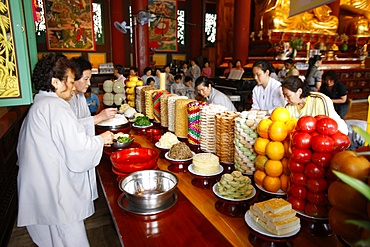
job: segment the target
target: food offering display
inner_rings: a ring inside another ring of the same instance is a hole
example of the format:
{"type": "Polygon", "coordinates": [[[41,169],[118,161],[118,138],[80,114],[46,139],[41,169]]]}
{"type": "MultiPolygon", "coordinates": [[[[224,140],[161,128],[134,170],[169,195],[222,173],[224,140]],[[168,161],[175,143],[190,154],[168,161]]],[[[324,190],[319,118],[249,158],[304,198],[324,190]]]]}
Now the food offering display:
{"type": "Polygon", "coordinates": [[[202,107],[209,104],[206,102],[203,102],[195,101],[188,104],[187,112],[188,114],[188,135],[187,133],[188,138],[188,142],[190,147],[193,151],[197,153],[200,152],[200,114],[202,107]]]}
{"type": "Polygon", "coordinates": [[[200,117],[200,147],[203,152],[207,152],[214,153],[216,152],[216,127],[215,116],[217,113],[221,113],[227,111],[227,109],[225,106],[210,104],[209,105],[203,106],[201,110],[200,117]]]}
{"type": "Polygon", "coordinates": [[[255,188],[251,184],[251,179],[238,171],[234,171],[231,173],[226,173],[222,175],[220,181],[216,183],[213,187],[213,192],[218,199],[215,204],[215,208],[220,212],[226,215],[233,217],[244,217],[245,213],[249,208],[249,203],[254,197],[256,193],[255,188]]]}
{"type": "Polygon", "coordinates": [[[136,92],[135,101],[137,105],[135,106],[138,112],[145,114],[146,113],[146,109],[145,92],[148,90],[155,90],[155,88],[150,86],[144,86],[140,87],[136,87],[135,92],[136,92]]]}
{"type": "Polygon", "coordinates": [[[175,133],[176,111],[176,101],[180,99],[188,99],[188,97],[184,96],[180,96],[176,95],[169,98],[168,99],[167,106],[168,104],[168,131],[175,133]]]}
{"type": "Polygon", "coordinates": [[[257,127],[258,123],[266,116],[266,111],[242,111],[239,117],[235,118],[235,126],[234,143],[235,147],[234,158],[234,164],[235,170],[242,172],[244,174],[252,176],[256,169],[254,163],[257,155],[255,152],[253,147],[256,139],[258,138],[257,127]]]}
{"type": "Polygon", "coordinates": [[[182,140],[183,140],[187,141],[188,131],[188,115],[187,111],[188,107],[188,104],[196,101],[192,99],[177,99],[175,102],[175,108],[174,115],[175,113],[174,120],[174,132],[176,136],[182,140]]]}
{"type": "Polygon", "coordinates": [[[220,164],[218,156],[211,153],[198,153],[198,154],[193,155],[192,165],[191,163],[188,167],[189,172],[194,176],[191,182],[194,186],[199,188],[206,189],[212,189],[213,185],[218,181],[221,175],[224,170],[220,164]]]}
{"type": "Polygon", "coordinates": [[[301,227],[300,220],[296,215],[296,211],[292,209],[292,204],[281,198],[273,198],[265,201],[254,203],[245,215],[245,220],[248,226],[252,231],[249,237],[250,242],[256,246],[267,246],[279,244],[283,246],[293,246],[291,241],[296,237],[299,232],[301,227]]]}
{"type": "Polygon", "coordinates": [[[234,154],[234,141],[233,143],[234,138],[235,118],[239,116],[239,112],[231,112],[227,111],[222,113],[218,113],[215,115],[216,129],[216,155],[219,157],[221,165],[224,167],[224,172],[229,172],[234,171],[234,157],[229,154],[234,154]]]}
{"type": "Polygon", "coordinates": [[[160,100],[160,106],[161,120],[161,124],[162,128],[166,131],[168,130],[168,100],[170,97],[177,96],[176,94],[163,94],[160,100]]]}
{"type": "Polygon", "coordinates": [[[289,166],[291,173],[291,183],[288,192],[288,200],[301,218],[307,221],[310,234],[329,236],[332,232],[328,224],[328,212],[329,208],[328,193],[328,187],[330,183],[336,179],[333,175],[330,168],[330,164],[333,154],[349,147],[350,143],[349,137],[338,131],[338,125],[336,121],[326,116],[319,115],[315,117],[309,116],[304,116],[299,119],[295,131],[291,137],[291,158],[289,162],[289,166]]]}
{"type": "Polygon", "coordinates": [[[295,119],[290,117],[289,111],[283,107],[277,107],[271,114],[269,118],[265,118],[260,121],[257,126],[257,132],[259,136],[255,141],[254,146],[254,150],[257,155],[254,163],[256,170],[253,175],[256,186],[262,193],[259,195],[268,198],[279,196],[285,196],[288,186],[290,172],[288,166],[289,145],[290,141],[290,134],[295,127],[296,121],[295,119]]]}
{"type": "MultiPolygon", "coordinates": [[[[336,180],[329,185],[328,192],[328,199],[331,206],[328,216],[329,218],[329,224],[333,232],[349,246],[355,246],[356,242],[365,240],[369,241],[369,231],[354,224],[346,222],[348,220],[370,222],[370,201],[361,193],[342,181],[343,180],[336,180]]],[[[367,158],[354,151],[345,150],[335,154],[331,161],[330,167],[332,171],[338,171],[352,178],[357,179],[357,183],[364,183],[370,185],[370,162],[367,158]]],[[[368,187],[363,189],[369,191],[368,187]]]]}
{"type": "Polygon", "coordinates": [[[165,153],[169,151],[173,145],[178,143],[180,142],[177,137],[176,135],[171,132],[165,132],[161,137],[158,142],[155,143],[155,147],[159,149],[160,151],[160,157],[163,158],[164,158],[165,153]]]}
{"type": "Polygon", "coordinates": [[[188,166],[192,161],[193,156],[195,153],[191,151],[189,147],[183,142],[179,142],[177,143],[172,145],[172,146],[169,151],[165,153],[165,159],[169,161],[170,165],[168,166],[168,170],[177,173],[183,172],[187,172],[188,170],[188,166]]]}
{"type": "Polygon", "coordinates": [[[112,146],[116,149],[118,150],[129,147],[133,142],[134,140],[134,138],[128,134],[127,134],[120,132],[115,134],[114,133],[114,138],[112,146]]]}
{"type": "Polygon", "coordinates": [[[157,92],[153,92],[152,97],[153,113],[154,121],[155,123],[159,123],[159,127],[162,120],[161,109],[161,98],[165,96],[163,95],[170,94],[165,90],[161,90],[157,92]]]}
{"type": "Polygon", "coordinates": [[[131,75],[130,75],[128,79],[125,81],[126,87],[126,97],[128,105],[132,107],[135,107],[135,87],[138,86],[143,86],[144,84],[137,76],[131,75]]]}

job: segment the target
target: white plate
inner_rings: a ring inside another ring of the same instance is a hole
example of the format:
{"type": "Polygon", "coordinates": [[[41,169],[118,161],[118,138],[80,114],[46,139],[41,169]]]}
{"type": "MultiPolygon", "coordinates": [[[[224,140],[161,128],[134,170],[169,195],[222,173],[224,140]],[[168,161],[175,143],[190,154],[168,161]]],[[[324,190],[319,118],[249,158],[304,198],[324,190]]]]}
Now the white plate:
{"type": "Polygon", "coordinates": [[[194,171],[194,167],[193,169],[194,165],[192,164],[191,163],[188,167],[188,171],[193,174],[195,175],[207,177],[214,176],[218,175],[222,173],[224,169],[223,166],[220,165],[220,169],[219,172],[211,174],[200,174],[194,171]]]}
{"type": "MultiPolygon", "coordinates": [[[[168,156],[169,151],[165,153],[165,158],[169,160],[169,161],[173,161],[180,162],[192,160],[192,157],[187,159],[173,159],[169,157],[168,156]]],[[[195,153],[193,152],[191,152],[193,155],[194,157],[195,153]]]]}
{"type": "Polygon", "coordinates": [[[136,128],[148,128],[153,126],[153,123],[149,123],[151,124],[147,126],[136,126],[135,124],[131,125],[136,128]]]}
{"type": "Polygon", "coordinates": [[[265,236],[275,238],[285,238],[293,236],[299,232],[300,230],[300,228],[290,233],[282,235],[276,235],[270,232],[253,220],[249,214],[249,210],[248,210],[245,215],[245,220],[248,226],[255,231],[265,236]]]}
{"type": "Polygon", "coordinates": [[[160,149],[170,150],[170,148],[160,146],[158,141],[157,143],[156,141],[155,146],[156,147],[160,149]]]}
{"type": "Polygon", "coordinates": [[[271,192],[266,190],[262,187],[257,184],[255,184],[257,188],[266,193],[273,195],[283,196],[287,194],[284,192],[284,191],[280,189],[276,192],[271,192]]]}
{"type": "Polygon", "coordinates": [[[217,191],[217,184],[219,183],[214,184],[214,185],[212,189],[215,195],[225,200],[237,202],[239,201],[243,201],[251,199],[256,195],[256,190],[253,186],[253,190],[251,195],[245,198],[241,199],[234,199],[226,197],[223,197],[225,196],[219,194],[217,191]]]}

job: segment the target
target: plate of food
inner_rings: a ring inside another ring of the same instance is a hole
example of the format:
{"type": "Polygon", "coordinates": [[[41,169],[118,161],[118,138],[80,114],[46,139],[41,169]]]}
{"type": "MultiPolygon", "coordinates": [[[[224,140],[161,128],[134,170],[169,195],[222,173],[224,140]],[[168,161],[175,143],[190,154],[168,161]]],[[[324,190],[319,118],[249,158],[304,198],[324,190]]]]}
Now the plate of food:
{"type": "Polygon", "coordinates": [[[232,201],[236,202],[240,201],[244,201],[252,199],[256,194],[256,189],[251,185],[248,185],[248,187],[250,186],[250,188],[246,189],[246,190],[242,195],[239,191],[239,193],[236,193],[236,191],[229,191],[225,190],[222,192],[221,193],[218,189],[219,186],[220,188],[220,182],[219,182],[215,184],[214,184],[212,189],[214,194],[218,197],[224,200],[232,201]]]}
{"type": "Polygon", "coordinates": [[[207,177],[214,176],[218,175],[222,173],[224,169],[223,170],[223,166],[219,165],[219,170],[220,171],[209,174],[205,174],[197,173],[194,169],[194,165],[192,164],[191,163],[188,167],[188,171],[194,175],[207,177]]]}
{"type": "Polygon", "coordinates": [[[179,142],[177,143],[172,145],[172,146],[169,151],[165,153],[165,158],[170,161],[175,162],[182,162],[191,161],[195,153],[191,151],[189,147],[183,142],[179,142]]]}
{"type": "Polygon", "coordinates": [[[115,134],[114,133],[114,138],[112,146],[116,149],[121,149],[129,147],[133,142],[134,140],[134,138],[128,134],[127,134],[120,132],[115,134]]]}
{"type": "Polygon", "coordinates": [[[279,196],[285,196],[286,194],[283,190],[279,189],[277,192],[272,192],[268,191],[261,186],[257,184],[255,184],[258,189],[268,194],[279,196]]]}
{"type": "Polygon", "coordinates": [[[295,235],[300,231],[300,227],[299,223],[295,223],[295,225],[290,227],[291,228],[286,230],[291,232],[283,234],[275,234],[269,231],[256,222],[256,220],[252,218],[251,210],[248,210],[245,214],[245,221],[248,226],[254,231],[260,234],[268,237],[277,238],[286,238],[291,237],[295,235]],[[290,230],[290,229],[294,229],[291,231],[290,230]]]}
{"type": "Polygon", "coordinates": [[[153,122],[152,124],[147,116],[138,116],[133,124],[133,127],[138,128],[147,128],[153,126],[153,122]]]}

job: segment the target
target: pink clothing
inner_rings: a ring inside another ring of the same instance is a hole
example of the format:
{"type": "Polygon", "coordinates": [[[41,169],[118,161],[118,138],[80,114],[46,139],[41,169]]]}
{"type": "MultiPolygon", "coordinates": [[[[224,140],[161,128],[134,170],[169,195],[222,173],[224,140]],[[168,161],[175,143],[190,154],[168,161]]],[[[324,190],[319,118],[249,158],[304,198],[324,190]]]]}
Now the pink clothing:
{"type": "Polygon", "coordinates": [[[202,76],[206,76],[208,78],[212,77],[211,76],[211,68],[210,67],[206,67],[202,69],[201,77],[202,76]]]}

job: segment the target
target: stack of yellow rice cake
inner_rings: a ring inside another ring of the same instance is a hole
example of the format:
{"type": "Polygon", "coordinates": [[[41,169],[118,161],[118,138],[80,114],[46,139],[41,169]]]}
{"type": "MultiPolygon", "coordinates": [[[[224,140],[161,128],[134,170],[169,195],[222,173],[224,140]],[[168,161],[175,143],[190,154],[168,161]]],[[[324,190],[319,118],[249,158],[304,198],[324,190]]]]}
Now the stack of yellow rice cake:
{"type": "Polygon", "coordinates": [[[278,198],[274,198],[269,200],[261,202],[256,203],[250,207],[250,209],[248,212],[252,219],[268,231],[274,234],[279,236],[288,234],[297,230],[300,228],[300,222],[299,218],[295,216],[296,214],[295,210],[292,209],[292,205],[284,199],[278,198]]]}

